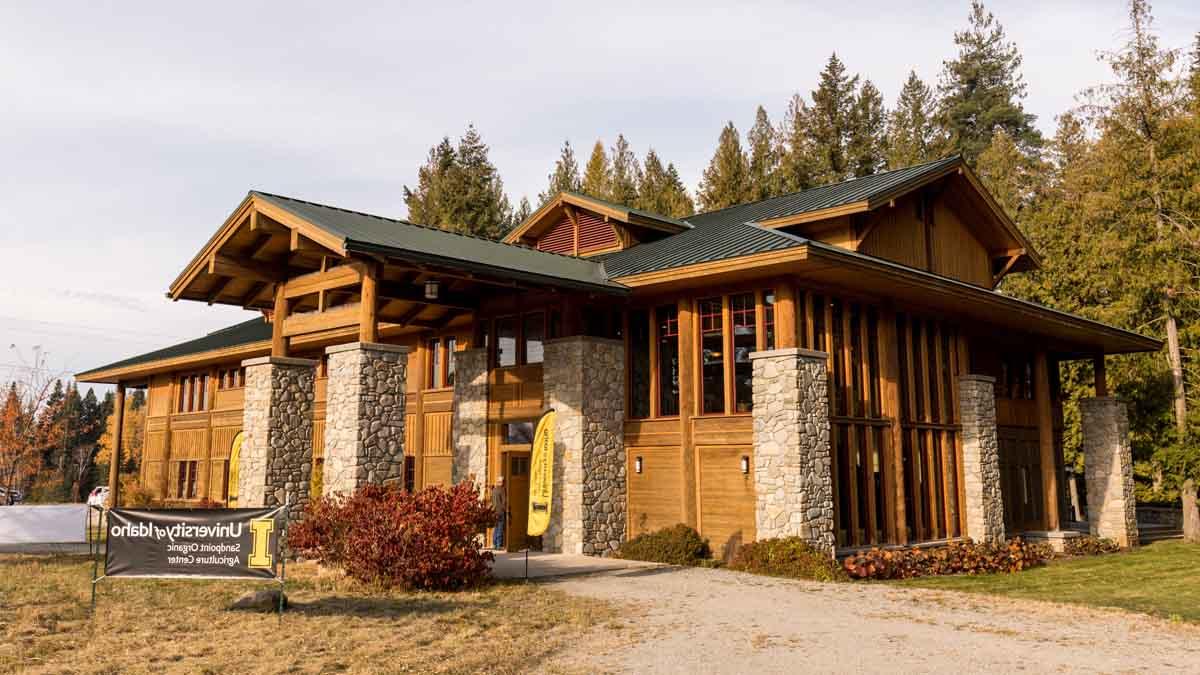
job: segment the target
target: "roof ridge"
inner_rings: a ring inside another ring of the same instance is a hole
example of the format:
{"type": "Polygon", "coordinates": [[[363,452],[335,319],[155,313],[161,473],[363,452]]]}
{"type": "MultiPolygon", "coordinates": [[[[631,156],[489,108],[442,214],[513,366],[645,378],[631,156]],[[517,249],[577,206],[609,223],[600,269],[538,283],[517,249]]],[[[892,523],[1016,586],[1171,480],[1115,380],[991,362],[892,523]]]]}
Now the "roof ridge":
{"type": "Polygon", "coordinates": [[[500,240],[413,222],[408,220],[388,217],[307,200],[300,199],[259,190],[250,190],[251,193],[300,203],[314,206],[404,225],[426,230],[440,232],[460,237],[523,249],[547,255],[551,255],[579,260],[585,260],[584,258],[540,250],[523,244],[508,243],[500,240]]]}
{"type": "Polygon", "coordinates": [[[732,209],[770,202],[776,200],[791,197],[809,192],[838,186],[853,182],[871,178],[876,178],[890,174],[925,167],[961,157],[961,153],[955,153],[934,160],[864,176],[853,177],[832,183],[828,183],[774,196],[759,200],[734,204],[719,209],[693,214],[687,218],[694,218],[715,214],[732,209]]]}

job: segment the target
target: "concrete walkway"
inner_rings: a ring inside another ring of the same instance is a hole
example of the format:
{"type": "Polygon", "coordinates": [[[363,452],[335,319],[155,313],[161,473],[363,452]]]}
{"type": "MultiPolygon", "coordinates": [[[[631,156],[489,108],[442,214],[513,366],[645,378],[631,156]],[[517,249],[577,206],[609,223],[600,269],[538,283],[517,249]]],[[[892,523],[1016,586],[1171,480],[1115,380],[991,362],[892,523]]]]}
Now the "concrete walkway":
{"type": "MultiPolygon", "coordinates": [[[[650,563],[579,555],[530,552],[528,556],[528,578],[537,579],[610,572],[626,571],[658,567],[656,563],[650,563]]],[[[499,579],[521,579],[526,577],[526,553],[497,552],[495,561],[492,566],[493,575],[499,579]]]]}

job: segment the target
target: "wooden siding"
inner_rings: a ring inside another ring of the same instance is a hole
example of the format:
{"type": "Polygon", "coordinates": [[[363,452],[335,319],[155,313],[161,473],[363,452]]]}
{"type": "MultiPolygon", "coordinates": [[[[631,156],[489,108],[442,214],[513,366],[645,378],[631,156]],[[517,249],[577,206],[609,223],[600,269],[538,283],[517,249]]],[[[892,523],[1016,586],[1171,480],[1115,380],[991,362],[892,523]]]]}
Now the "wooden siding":
{"type": "Polygon", "coordinates": [[[919,195],[910,195],[896,201],[895,206],[885,206],[865,215],[858,227],[859,232],[869,232],[856,248],[861,252],[984,287],[992,287],[991,257],[987,248],[970,227],[967,212],[945,198],[933,199],[929,228],[923,222],[919,195]]]}
{"type": "Polygon", "coordinates": [[[701,531],[710,542],[714,555],[728,559],[741,545],[755,540],[755,506],[756,502],[753,473],[753,451],[750,445],[698,445],[696,447],[698,457],[699,517],[701,531]],[[750,457],[751,472],[743,474],[740,465],[742,456],[750,457]]]}
{"type": "Polygon", "coordinates": [[[615,226],[602,217],[584,210],[574,210],[575,222],[566,213],[537,239],[536,249],[568,255],[584,255],[619,249],[620,241],[615,226]]]}
{"type": "Polygon", "coordinates": [[[682,522],[681,506],[683,489],[681,455],[678,447],[660,446],[626,446],[628,536],[632,537],[642,533],[661,529],[682,522]],[[639,456],[642,460],[642,474],[637,472],[636,463],[639,456]]]}
{"type": "Polygon", "coordinates": [[[575,240],[575,232],[574,223],[564,214],[558,221],[537,240],[536,246],[538,250],[570,255],[574,252],[575,240]]]}

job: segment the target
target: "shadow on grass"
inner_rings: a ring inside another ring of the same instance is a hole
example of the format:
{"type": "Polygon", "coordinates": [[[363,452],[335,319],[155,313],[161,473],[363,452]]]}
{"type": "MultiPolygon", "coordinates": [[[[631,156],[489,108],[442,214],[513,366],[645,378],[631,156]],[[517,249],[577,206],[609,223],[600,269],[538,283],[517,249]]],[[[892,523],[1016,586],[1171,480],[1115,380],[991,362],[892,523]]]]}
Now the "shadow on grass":
{"type": "Polygon", "coordinates": [[[340,616],[366,618],[375,617],[400,618],[411,616],[423,616],[493,609],[499,604],[496,599],[476,596],[459,601],[438,596],[424,596],[416,594],[401,598],[346,596],[342,595],[328,596],[307,602],[288,600],[288,613],[299,613],[310,616],[340,616]]]}

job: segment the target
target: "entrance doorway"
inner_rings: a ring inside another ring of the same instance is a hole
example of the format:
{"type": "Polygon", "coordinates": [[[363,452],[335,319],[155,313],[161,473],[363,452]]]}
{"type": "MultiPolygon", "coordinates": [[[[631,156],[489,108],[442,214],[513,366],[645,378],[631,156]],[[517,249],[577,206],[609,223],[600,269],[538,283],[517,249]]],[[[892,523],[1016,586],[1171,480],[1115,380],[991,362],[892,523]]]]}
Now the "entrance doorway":
{"type": "Polygon", "coordinates": [[[524,549],[528,546],[527,528],[530,470],[530,451],[505,451],[502,456],[509,509],[509,520],[507,524],[506,550],[512,552],[524,549]]]}

